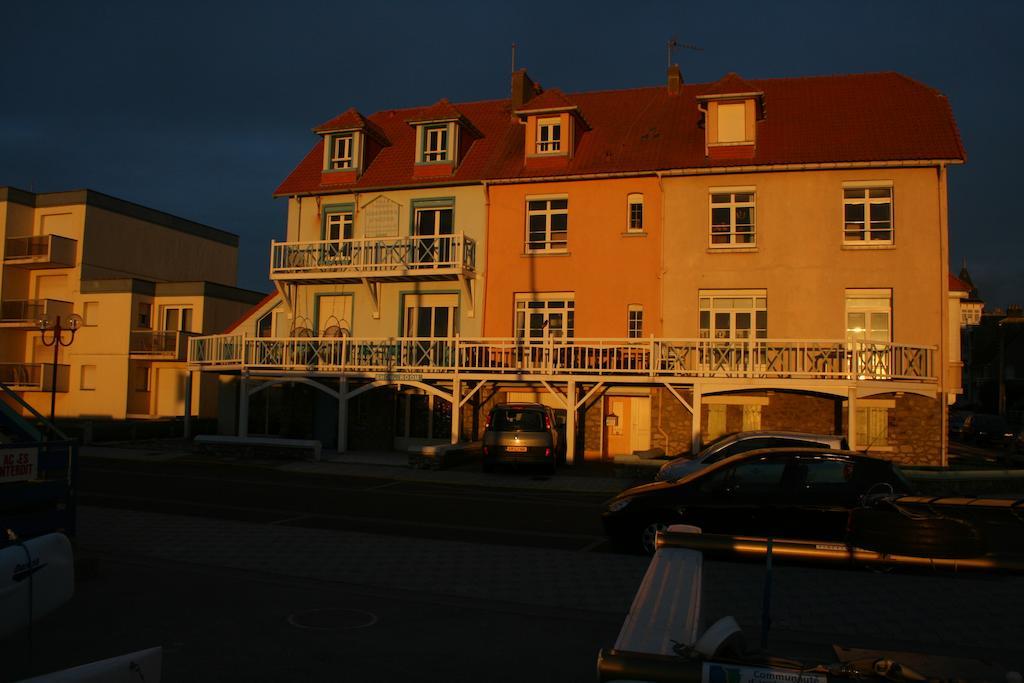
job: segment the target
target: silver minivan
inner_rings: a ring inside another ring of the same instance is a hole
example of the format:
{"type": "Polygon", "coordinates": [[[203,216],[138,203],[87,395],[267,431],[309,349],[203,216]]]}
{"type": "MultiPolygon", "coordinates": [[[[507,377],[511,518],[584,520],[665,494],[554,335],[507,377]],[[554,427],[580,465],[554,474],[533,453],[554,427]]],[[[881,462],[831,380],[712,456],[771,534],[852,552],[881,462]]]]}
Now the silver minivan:
{"type": "Polygon", "coordinates": [[[552,473],[556,470],[564,440],[559,417],[553,409],[538,403],[512,403],[495,406],[488,416],[483,437],[483,471],[491,472],[496,464],[526,464],[543,466],[552,473]]]}
{"type": "Polygon", "coordinates": [[[848,446],[847,439],[841,436],[779,431],[749,431],[727,435],[715,441],[703,449],[695,456],[687,456],[675,458],[662,465],[656,476],[656,481],[675,481],[690,473],[735,454],[760,449],[786,447],[815,447],[840,450],[846,450],[848,446]]]}

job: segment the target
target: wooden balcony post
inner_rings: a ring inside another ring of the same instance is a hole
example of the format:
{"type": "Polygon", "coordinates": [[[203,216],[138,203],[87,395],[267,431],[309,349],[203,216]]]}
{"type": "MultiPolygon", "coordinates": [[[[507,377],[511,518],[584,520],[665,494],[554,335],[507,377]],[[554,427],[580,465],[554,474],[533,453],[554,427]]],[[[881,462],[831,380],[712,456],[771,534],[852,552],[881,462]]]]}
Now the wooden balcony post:
{"type": "Polygon", "coordinates": [[[577,401],[576,380],[570,379],[567,386],[566,419],[565,431],[566,439],[566,451],[565,455],[567,464],[571,465],[575,464],[576,446],[576,429],[577,401]]]}
{"type": "Polygon", "coordinates": [[[191,418],[192,408],[193,371],[186,369],[185,374],[183,425],[183,437],[187,440],[191,438],[192,424],[191,418]]]}
{"type": "Polygon", "coordinates": [[[452,402],[451,421],[451,444],[454,445],[458,443],[460,438],[461,410],[460,411],[461,397],[461,381],[457,373],[453,381],[452,394],[453,398],[452,402]]]}
{"type": "Polygon", "coordinates": [[[338,401],[339,405],[337,443],[337,451],[339,454],[347,451],[348,415],[348,379],[343,374],[339,381],[339,396],[338,401]]]}
{"type": "Polygon", "coordinates": [[[238,436],[243,438],[248,436],[249,398],[248,386],[249,384],[247,375],[243,373],[240,377],[239,382],[239,409],[238,436]]]}
{"type": "Polygon", "coordinates": [[[702,415],[702,392],[701,387],[698,383],[694,383],[692,390],[691,409],[692,407],[691,422],[691,454],[695,454],[701,449],[702,415]]]}

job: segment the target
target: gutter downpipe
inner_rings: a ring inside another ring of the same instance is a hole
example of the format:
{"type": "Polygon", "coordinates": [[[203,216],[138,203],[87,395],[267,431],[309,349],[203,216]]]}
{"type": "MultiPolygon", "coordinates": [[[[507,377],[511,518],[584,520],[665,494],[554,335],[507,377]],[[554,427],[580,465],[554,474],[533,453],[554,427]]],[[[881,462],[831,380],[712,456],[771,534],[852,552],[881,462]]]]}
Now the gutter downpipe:
{"type": "Polygon", "coordinates": [[[950,345],[952,341],[949,328],[949,307],[948,282],[949,260],[948,232],[947,171],[946,165],[941,162],[937,166],[938,186],[940,245],[940,319],[941,333],[940,337],[939,380],[940,400],[941,456],[940,463],[942,467],[948,467],[948,442],[949,372],[950,345]]]}
{"type": "MultiPolygon", "coordinates": [[[[659,171],[656,174],[658,184],[661,209],[660,218],[660,245],[658,278],[660,282],[659,291],[659,328],[664,338],[665,284],[666,263],[665,258],[667,224],[666,217],[666,203],[663,180],[663,172],[659,171]]],[[[664,441],[666,453],[670,452],[669,434],[663,429],[662,421],[665,397],[665,390],[663,386],[659,391],[657,431],[664,441]]]]}

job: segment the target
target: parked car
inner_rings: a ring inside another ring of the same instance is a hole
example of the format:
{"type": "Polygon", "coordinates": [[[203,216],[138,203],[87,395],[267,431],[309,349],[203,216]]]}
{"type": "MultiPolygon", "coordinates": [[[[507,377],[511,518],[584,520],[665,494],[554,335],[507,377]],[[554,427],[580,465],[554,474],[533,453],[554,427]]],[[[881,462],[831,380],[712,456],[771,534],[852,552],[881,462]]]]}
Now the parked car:
{"type": "Polygon", "coordinates": [[[962,430],[965,422],[972,413],[965,411],[950,411],[947,423],[947,432],[949,437],[958,440],[962,438],[962,430]]]}
{"type": "Polygon", "coordinates": [[[559,427],[559,417],[552,408],[537,403],[514,403],[499,405],[492,409],[487,419],[483,439],[483,471],[490,472],[497,464],[523,464],[543,466],[552,473],[556,471],[559,458],[564,453],[564,420],[562,420],[563,428],[559,427]]]}
{"type": "Polygon", "coordinates": [[[982,445],[990,445],[1002,448],[1008,445],[1015,436],[1004,417],[994,414],[974,414],[967,417],[961,430],[963,440],[972,443],[982,445]]]}
{"type": "Polygon", "coordinates": [[[704,448],[695,456],[685,456],[672,459],[660,468],[655,478],[656,481],[672,481],[677,480],[690,473],[735,454],[759,449],[785,447],[808,447],[827,448],[843,450],[848,448],[846,437],[795,432],[771,431],[748,431],[724,436],[704,448]]]}
{"type": "Polygon", "coordinates": [[[697,470],[674,482],[657,482],[627,489],[605,503],[602,514],[603,529],[616,550],[653,553],[656,532],[674,524],[692,524],[709,533],[843,542],[846,538],[848,516],[869,493],[913,494],[913,487],[891,462],[847,451],[817,448],[780,448],[758,450],[735,455],[697,470]]]}

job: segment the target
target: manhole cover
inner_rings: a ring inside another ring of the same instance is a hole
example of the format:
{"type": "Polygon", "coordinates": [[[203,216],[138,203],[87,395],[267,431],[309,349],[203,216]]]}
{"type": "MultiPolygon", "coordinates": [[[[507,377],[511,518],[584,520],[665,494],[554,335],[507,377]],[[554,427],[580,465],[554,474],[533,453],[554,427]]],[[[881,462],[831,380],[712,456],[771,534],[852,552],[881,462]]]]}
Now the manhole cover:
{"type": "Polygon", "coordinates": [[[310,610],[290,615],[287,619],[288,623],[298,628],[320,630],[341,630],[365,628],[373,625],[378,621],[378,617],[372,613],[356,609],[340,608],[326,608],[310,610]]]}

